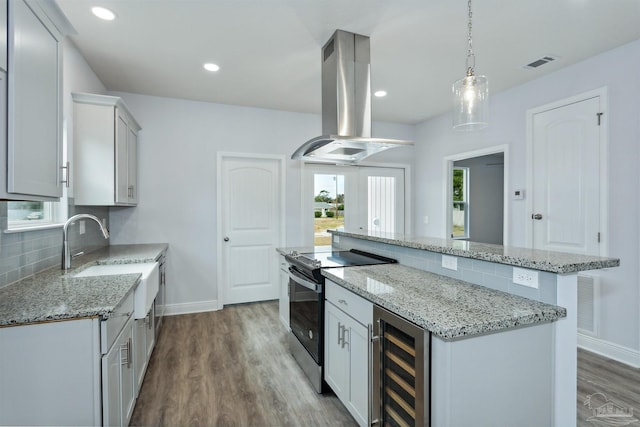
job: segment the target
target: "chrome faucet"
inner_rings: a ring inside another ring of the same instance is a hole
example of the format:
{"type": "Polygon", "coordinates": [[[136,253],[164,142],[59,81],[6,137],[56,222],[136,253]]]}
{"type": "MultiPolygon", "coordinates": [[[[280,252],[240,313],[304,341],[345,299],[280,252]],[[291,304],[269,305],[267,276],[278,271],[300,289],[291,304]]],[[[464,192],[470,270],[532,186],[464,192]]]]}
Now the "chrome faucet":
{"type": "Polygon", "coordinates": [[[93,220],[99,224],[100,228],[105,239],[109,239],[109,232],[99,219],[96,216],[88,214],[78,214],[69,218],[65,223],[63,227],[63,242],[62,265],[62,269],[66,270],[71,268],[71,262],[72,258],[70,252],[68,241],[68,226],[78,220],[84,218],[93,220]]]}

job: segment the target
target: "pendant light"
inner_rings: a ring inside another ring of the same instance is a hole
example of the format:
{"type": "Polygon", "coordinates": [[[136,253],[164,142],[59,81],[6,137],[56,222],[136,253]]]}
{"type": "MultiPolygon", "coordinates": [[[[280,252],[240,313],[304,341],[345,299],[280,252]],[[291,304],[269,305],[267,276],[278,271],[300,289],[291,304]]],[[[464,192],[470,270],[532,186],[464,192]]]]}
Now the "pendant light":
{"type": "Polygon", "coordinates": [[[453,118],[453,130],[470,131],[482,129],[488,126],[488,80],[486,76],[476,76],[474,72],[475,64],[475,55],[473,51],[472,40],[472,13],[471,0],[468,0],[468,48],[466,62],[467,71],[465,77],[456,81],[453,85],[453,99],[454,103],[453,118]]]}

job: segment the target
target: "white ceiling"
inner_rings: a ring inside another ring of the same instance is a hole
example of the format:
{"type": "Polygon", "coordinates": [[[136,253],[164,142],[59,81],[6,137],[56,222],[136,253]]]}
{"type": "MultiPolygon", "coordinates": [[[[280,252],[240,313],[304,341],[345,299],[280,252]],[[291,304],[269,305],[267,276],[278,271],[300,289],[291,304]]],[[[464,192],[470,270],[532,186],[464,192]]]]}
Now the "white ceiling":
{"type": "MultiPolygon", "coordinates": [[[[373,100],[373,119],[393,122],[416,123],[449,110],[452,82],[464,76],[467,41],[467,2],[462,0],[64,0],[57,1],[78,32],[72,39],[108,90],[301,112],[320,113],[320,49],[336,28],[371,36],[372,90],[385,89],[388,97],[373,100]],[[114,22],[101,21],[91,14],[90,6],[104,6],[114,11],[118,17],[114,22]],[[213,75],[202,68],[204,62],[216,62],[222,69],[213,75]]],[[[473,4],[474,15],[473,26],[476,74],[488,75],[491,93],[497,93],[615,47],[640,38],[640,0],[476,0],[473,4]],[[560,56],[559,60],[535,70],[527,70],[520,67],[544,55],[560,56]]]]}

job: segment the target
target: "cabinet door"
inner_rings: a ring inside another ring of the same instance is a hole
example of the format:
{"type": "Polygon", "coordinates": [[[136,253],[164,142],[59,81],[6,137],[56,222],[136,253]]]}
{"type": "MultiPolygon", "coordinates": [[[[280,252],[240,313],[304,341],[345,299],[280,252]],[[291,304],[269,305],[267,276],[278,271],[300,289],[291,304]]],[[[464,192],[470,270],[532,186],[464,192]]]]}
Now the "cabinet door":
{"type": "Polygon", "coordinates": [[[121,425],[121,415],[122,411],[121,394],[120,370],[121,364],[121,351],[119,341],[112,346],[108,353],[103,356],[102,361],[102,380],[103,420],[103,425],[108,426],[121,425]]]}
{"type": "Polygon", "coordinates": [[[288,273],[280,269],[280,287],[279,310],[280,320],[287,329],[288,330],[290,329],[289,322],[289,277],[288,273]]]}
{"type": "Polygon", "coordinates": [[[137,133],[131,128],[128,128],[128,135],[127,145],[128,149],[127,163],[128,171],[128,202],[131,204],[137,204],[138,199],[137,176],[137,161],[138,139],[137,133]]]}
{"type": "Polygon", "coordinates": [[[155,309],[153,305],[147,316],[145,320],[146,330],[146,359],[148,363],[155,345],[155,309]]]}
{"type": "Polygon", "coordinates": [[[122,408],[122,417],[121,426],[128,426],[135,404],[135,373],[133,360],[134,356],[135,348],[133,341],[133,322],[130,322],[124,329],[120,344],[121,361],[120,370],[121,386],[122,408]]]}
{"type": "Polygon", "coordinates": [[[115,110],[116,119],[115,152],[115,175],[116,189],[115,200],[116,204],[129,204],[128,163],[128,137],[129,131],[126,117],[122,113],[117,107],[115,110]]]}
{"type": "Polygon", "coordinates": [[[324,376],[327,383],[338,397],[344,403],[348,396],[349,378],[348,347],[343,346],[343,337],[345,334],[346,323],[348,318],[343,312],[327,301],[325,307],[325,351],[324,376]]]}
{"type": "Polygon", "coordinates": [[[58,40],[41,22],[23,0],[9,1],[8,113],[7,146],[7,192],[12,193],[55,198],[59,198],[62,193],[60,165],[62,160],[60,106],[61,66],[58,40]]]}
{"type": "Polygon", "coordinates": [[[136,396],[138,393],[143,379],[147,361],[146,349],[147,331],[147,324],[146,319],[135,319],[134,338],[134,344],[135,356],[134,360],[135,370],[135,376],[136,384],[135,383],[136,396]]]}
{"type": "Polygon", "coordinates": [[[369,409],[368,403],[369,397],[369,349],[368,328],[357,322],[351,321],[347,336],[349,351],[349,377],[350,387],[346,404],[350,412],[360,425],[368,425],[369,409]]]}

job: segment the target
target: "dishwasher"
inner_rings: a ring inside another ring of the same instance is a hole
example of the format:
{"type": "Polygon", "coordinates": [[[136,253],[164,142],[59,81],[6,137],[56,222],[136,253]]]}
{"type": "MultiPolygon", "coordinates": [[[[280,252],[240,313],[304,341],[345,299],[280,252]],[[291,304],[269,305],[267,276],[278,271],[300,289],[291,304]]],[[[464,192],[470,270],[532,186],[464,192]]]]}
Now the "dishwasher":
{"type": "Polygon", "coordinates": [[[430,426],[430,363],[431,333],[375,304],[374,306],[374,324],[377,331],[373,329],[372,343],[371,398],[370,417],[372,425],[389,426],[430,426]]]}

